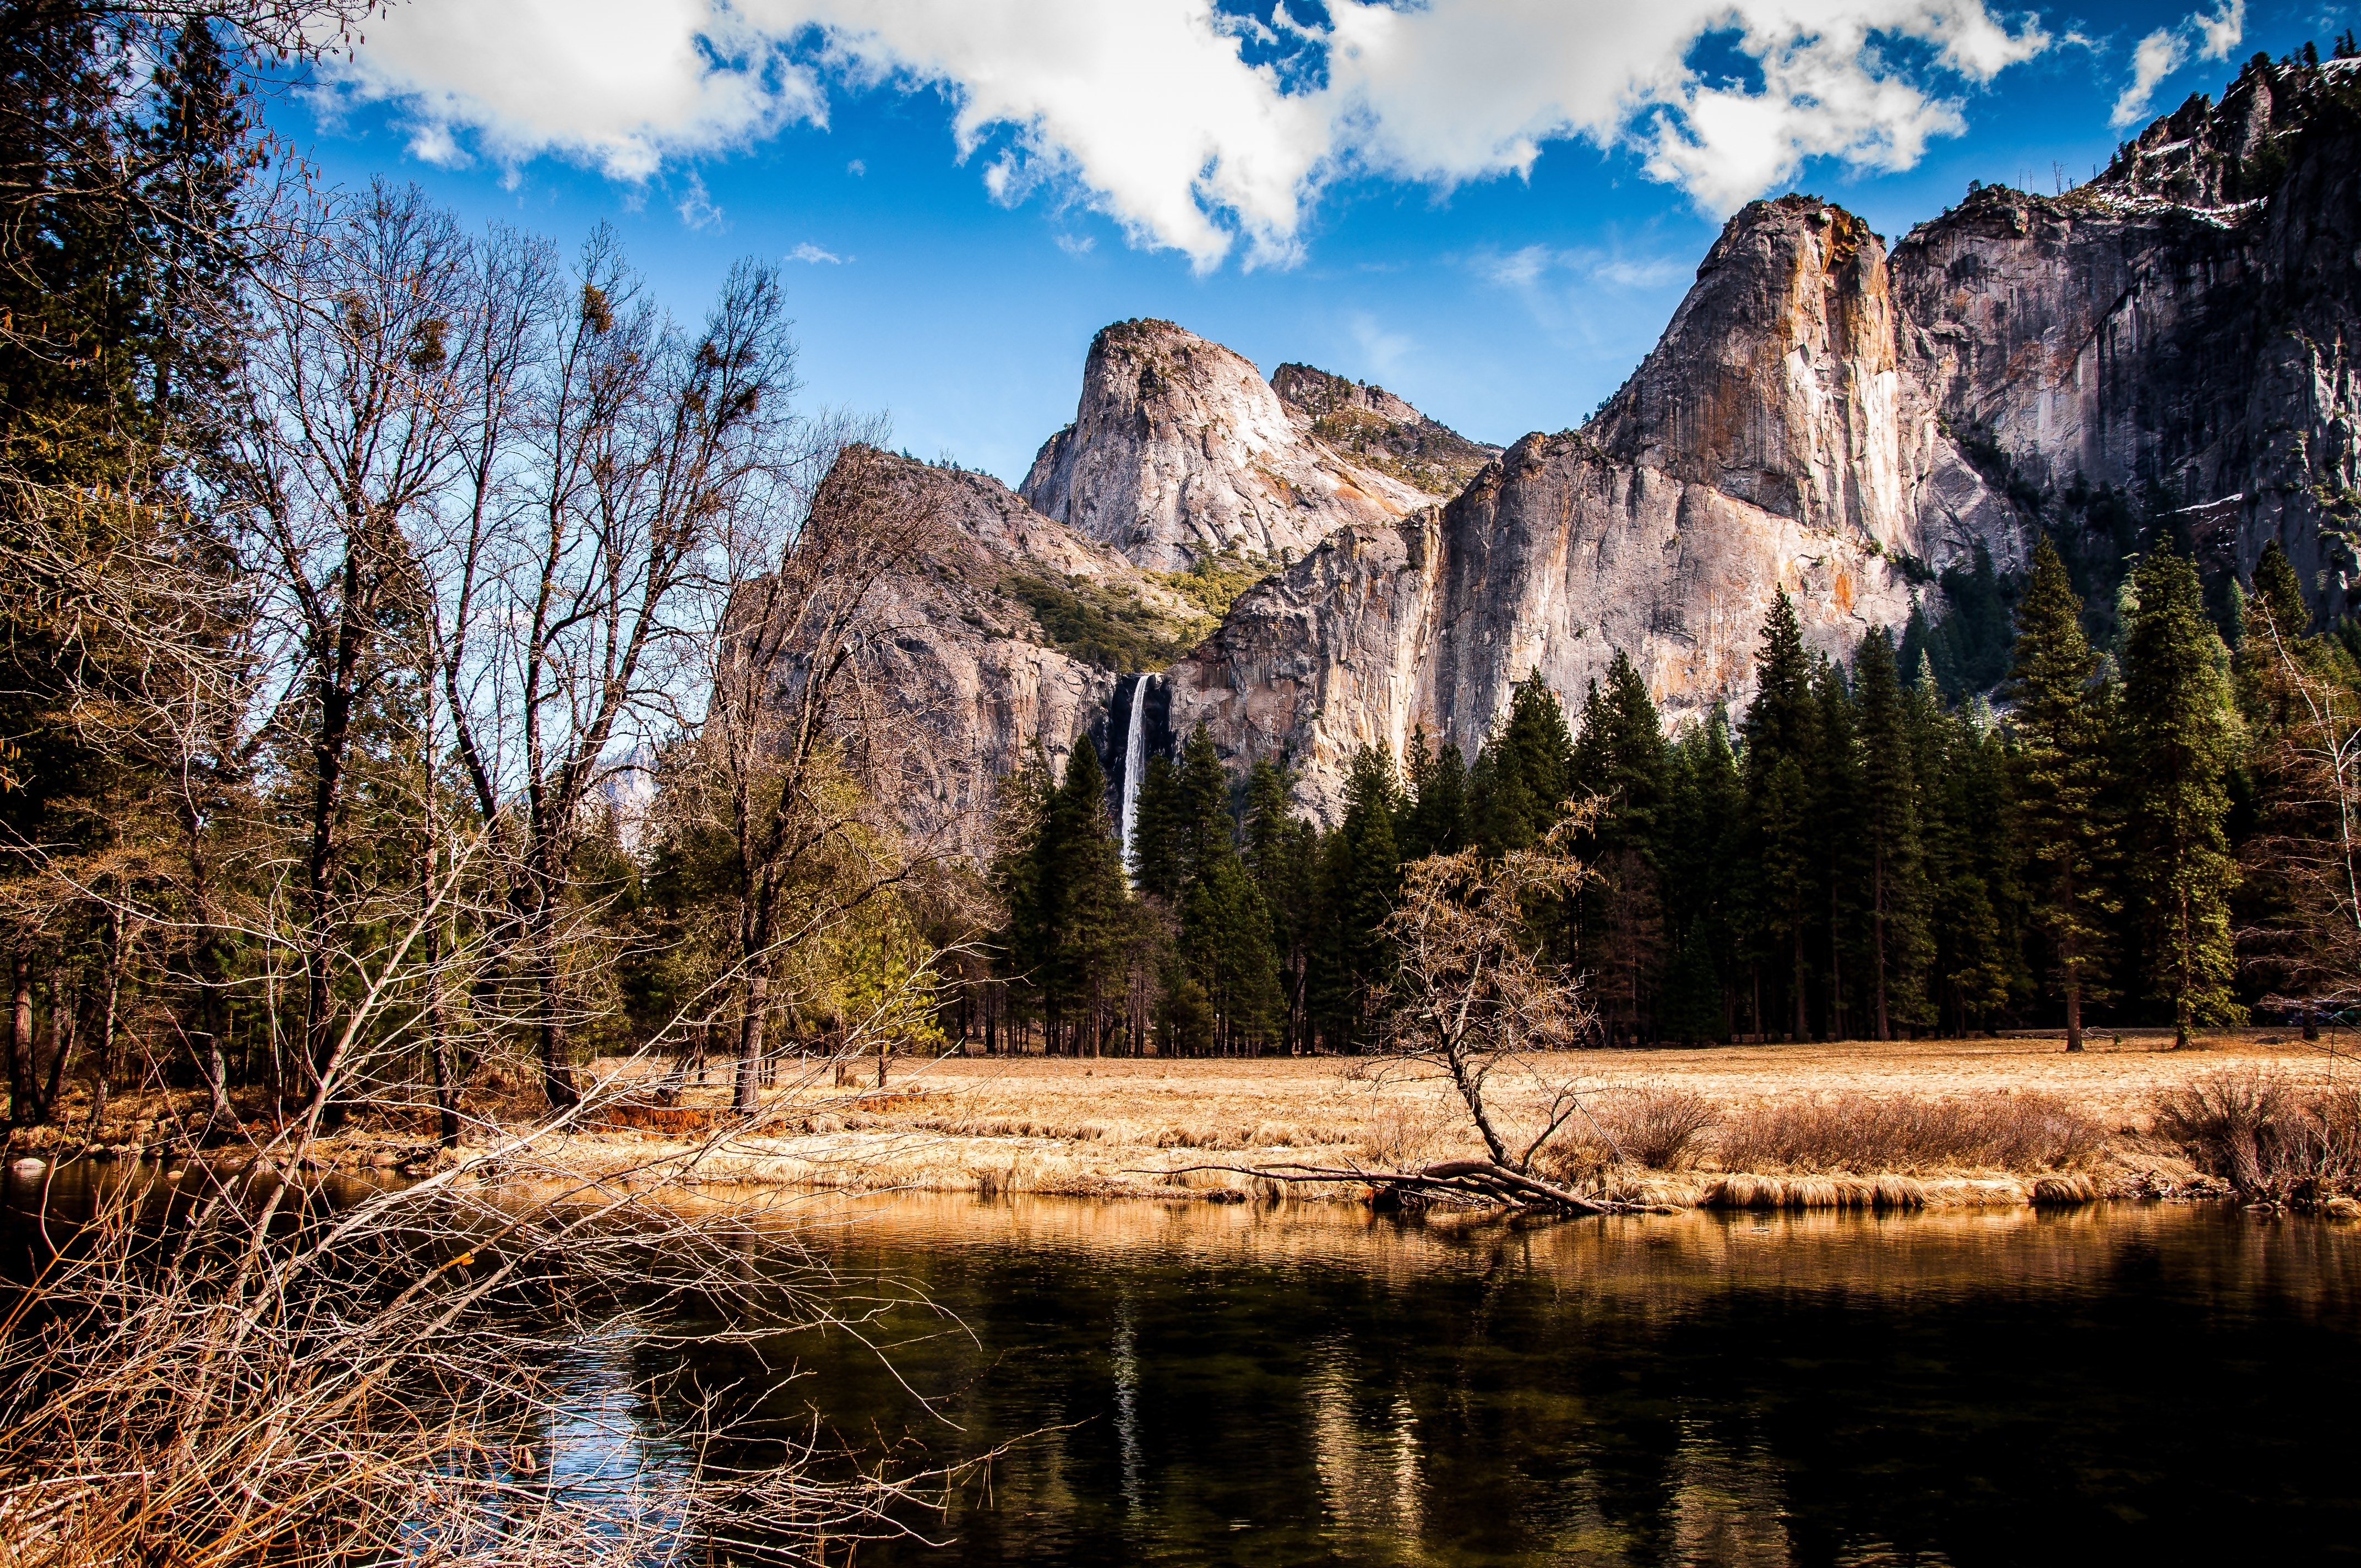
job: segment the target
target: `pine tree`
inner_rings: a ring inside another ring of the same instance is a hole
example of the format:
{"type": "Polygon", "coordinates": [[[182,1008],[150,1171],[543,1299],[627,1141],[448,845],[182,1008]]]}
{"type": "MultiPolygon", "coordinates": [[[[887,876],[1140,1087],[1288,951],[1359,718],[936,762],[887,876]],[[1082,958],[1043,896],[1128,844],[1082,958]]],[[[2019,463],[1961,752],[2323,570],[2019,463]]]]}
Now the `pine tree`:
{"type": "Polygon", "coordinates": [[[1043,815],[1034,896],[1040,916],[1042,948],[1041,985],[1051,1031],[1070,1052],[1098,1053],[1129,932],[1130,905],[1115,828],[1106,806],[1106,781],[1094,747],[1085,734],[1074,741],[1062,780],[1043,815]]]}
{"type": "Polygon", "coordinates": [[[1414,732],[1408,754],[1409,796],[1399,830],[1401,857],[1406,861],[1456,852],[1466,846],[1471,835],[1467,768],[1457,744],[1446,742],[1438,751],[1430,747],[1423,727],[1414,732]]]}
{"type": "Polygon", "coordinates": [[[1666,975],[1660,1025],[1670,1037],[1692,1041],[1724,1038],[1733,1030],[1727,980],[1737,970],[1730,898],[1730,869],[1742,808],[1742,795],[1737,761],[1730,745],[1727,717],[1717,707],[1704,721],[1686,728],[1671,753],[1671,776],[1659,851],[1664,880],[1664,908],[1673,956],[1666,975]]]}
{"type": "Polygon", "coordinates": [[[1312,825],[1290,807],[1288,773],[1267,759],[1255,764],[1247,780],[1245,862],[1270,917],[1271,942],[1281,992],[1285,1039],[1291,1055],[1303,1047],[1306,966],[1312,929],[1313,880],[1319,838],[1312,825]]]}
{"type": "Polygon", "coordinates": [[[1591,973],[1608,1032],[1639,1038],[1654,1031],[1656,1001],[1669,952],[1656,833],[1670,794],[1670,758],[1653,701],[1629,655],[1618,651],[1610,661],[1604,687],[1594,683],[1587,693],[1570,768],[1569,794],[1577,797],[1598,795],[1609,804],[1594,832],[1590,853],[1595,874],[1576,895],[1580,961],[1591,973]]]}
{"type": "Polygon", "coordinates": [[[1925,905],[1917,774],[1914,767],[1909,707],[1903,692],[1889,634],[1881,629],[1865,635],[1856,657],[1854,677],[1858,701],[1859,815],[1858,853],[1865,860],[1872,1021],[1878,1041],[1893,1039],[1894,1019],[1916,1017],[1924,941],[1925,905]]]}
{"type": "Polygon", "coordinates": [[[1191,883],[1185,905],[1182,945],[1193,975],[1215,1011],[1215,1048],[1224,1054],[1245,1054],[1273,1039],[1278,1029],[1282,1002],[1271,942],[1270,916],[1239,858],[1231,854],[1216,859],[1205,875],[1191,883]]]}
{"type": "Polygon", "coordinates": [[[1855,822],[1861,806],[1855,703],[1844,670],[1831,659],[1817,656],[1812,681],[1816,722],[1813,755],[1807,771],[1812,791],[1811,837],[1821,848],[1817,921],[1822,927],[1816,949],[1827,953],[1826,983],[1828,1037],[1847,1038],[1853,1017],[1850,1005],[1861,971],[1858,962],[1849,970],[1847,956],[1858,959],[1861,947],[1858,930],[1864,877],[1855,822]]]}
{"type": "Polygon", "coordinates": [[[1742,768],[1746,805],[1743,872],[1751,954],[1757,964],[1778,961],[1786,972],[1788,1009],[1795,1039],[1808,1038],[1806,946],[1821,883],[1822,848],[1814,830],[1809,770],[1817,746],[1817,709],[1811,688],[1812,669],[1791,600],[1783,591],[1777,596],[1763,630],[1757,657],[1758,690],[1742,721],[1742,768]]]}
{"type": "Polygon", "coordinates": [[[1229,805],[1229,779],[1205,724],[1201,721],[1185,740],[1176,783],[1175,805],[1180,855],[1183,863],[1184,885],[1209,877],[1215,863],[1235,853],[1235,838],[1229,805]]]}
{"type": "Polygon", "coordinates": [[[1573,741],[1560,700],[1537,672],[1513,686],[1509,714],[1480,752],[1470,780],[1470,814],[1476,838],[1491,855],[1532,846],[1560,818],[1573,784],[1573,741]]]}
{"type": "Polygon", "coordinates": [[[2316,1007],[2323,998],[2349,995],[2361,965],[2361,916],[2353,890],[2361,883],[2361,832],[2351,760],[2361,742],[2361,674],[2345,625],[2337,636],[2305,635],[2311,619],[2299,579],[2275,540],[2257,561],[2235,664],[2238,700],[2251,746],[2246,820],[2234,837],[2244,876],[2233,905],[2246,967],[2277,992],[2274,1002],[2301,1015],[2308,1037],[2317,1034],[2316,1007]]]}
{"type": "Polygon", "coordinates": [[[1183,852],[1179,780],[1170,760],[1159,753],[1148,759],[1135,802],[1131,870],[1134,885],[1141,892],[1170,904],[1177,904],[1189,867],[1183,852]]]}
{"type": "Polygon", "coordinates": [[[2228,780],[2242,740],[2228,679],[2228,654],[2205,611],[2202,585],[2193,561],[2176,553],[2158,550],[2141,562],[2132,576],[2136,604],[2125,630],[2124,704],[2133,861],[2148,935],[2148,972],[2158,994],[2172,1002],[2178,1047],[2196,1024],[2235,1022],[2243,1014],[2227,989],[2234,959],[2228,919],[2228,896],[2238,879],[2224,825],[2229,809],[2228,780]]]}
{"type": "Polygon", "coordinates": [[[1386,950],[1380,930],[1400,885],[1400,861],[1392,826],[1400,811],[1400,793],[1389,754],[1381,747],[1364,747],[1356,755],[1347,779],[1344,821],[1322,841],[1317,881],[1317,932],[1312,954],[1312,1006],[1315,1028],[1330,1048],[1356,1052],[1367,1041],[1375,995],[1387,974],[1386,950]]]}
{"type": "Polygon", "coordinates": [[[1967,711],[1946,712],[1928,705],[1916,704],[1926,734],[1919,789],[1931,920],[1927,928],[1935,993],[1953,1030],[1960,1033],[1987,1024],[2022,979],[2022,944],[2014,855],[2011,851],[2004,759],[1988,723],[1988,709],[1979,703],[1967,711]]]}
{"type": "Polygon", "coordinates": [[[988,881],[1005,915],[994,951],[994,965],[1012,1003],[1012,1021],[1030,1016],[1050,959],[1050,913],[1044,905],[1044,834],[1058,785],[1038,747],[1030,751],[1022,764],[1002,781],[994,828],[995,850],[988,881]]]}
{"type": "Polygon", "coordinates": [[[2113,861],[2115,819],[2112,774],[2115,693],[2100,680],[2100,662],[2081,624],[2081,602],[2055,548],[2045,538],[2036,549],[2029,585],[2017,610],[2015,662],[2008,690],[2013,702],[2013,787],[2033,924],[2047,940],[2065,1012],[2068,1051],[2082,1050],[2082,1011],[2086,1003],[2106,1001],[2103,956],[2113,917],[2122,907],[2105,875],[2113,861]]]}

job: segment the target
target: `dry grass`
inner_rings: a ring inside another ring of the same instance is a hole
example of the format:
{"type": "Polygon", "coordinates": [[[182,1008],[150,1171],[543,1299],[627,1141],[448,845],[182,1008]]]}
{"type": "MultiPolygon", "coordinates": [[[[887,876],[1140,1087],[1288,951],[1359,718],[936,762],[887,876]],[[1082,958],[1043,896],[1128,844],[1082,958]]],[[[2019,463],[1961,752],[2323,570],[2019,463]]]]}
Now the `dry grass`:
{"type": "Polygon", "coordinates": [[[2055,1170],[2087,1164],[2103,1143],[2103,1130],[2062,1096],[2041,1091],[2001,1091],[1939,1098],[1910,1093],[1876,1094],[1861,1091],[1790,1097],[1759,1103],[1732,1117],[1719,1132],[1719,1154],[1723,1168],[1741,1171],[1854,1172],[1912,1172],[1960,1168],[2017,1171],[2055,1170]]]}
{"type": "Polygon", "coordinates": [[[1694,1168],[1705,1151],[1705,1136],[1723,1120],[1716,1104],[1695,1091],[1655,1083],[1611,1086],[1585,1097],[1584,1109],[1544,1150],[1540,1159],[1545,1173],[1562,1180],[1594,1179],[1615,1168],[1633,1166],[1651,1170],[1675,1172],[1694,1168]]]}
{"type": "MultiPolygon", "coordinates": [[[[2202,1052],[2171,1053],[2147,1037],[2067,1056],[2055,1037],[1568,1054],[1545,1059],[1543,1073],[1579,1080],[1591,1118],[1577,1118],[1550,1155],[1560,1169],[1651,1202],[1779,1207],[1909,1206],[1891,1197],[1859,1199],[1850,1179],[1910,1178],[1929,1206],[2070,1202],[2078,1192],[2185,1191],[2195,1170],[2151,1133],[2160,1097],[2191,1090],[2224,1071],[2266,1073],[2307,1094],[2328,1087],[2329,1058],[2268,1031],[2217,1035],[2202,1052]],[[1780,1192],[1772,1199],[1715,1184],[1729,1176],[1748,1176],[1780,1192]],[[1823,1192],[1817,1178],[1848,1178],[1823,1192]]],[[[1286,1161],[1395,1169],[1478,1151],[1448,1085],[1376,1059],[1128,1060],[952,1058],[895,1062],[889,1091],[829,1085],[823,1073],[772,1094],[763,1135],[737,1137],[703,1157],[697,1176],[711,1197],[790,1187],[851,1191],[923,1190],[1172,1199],[1262,1195],[1253,1178],[1180,1167],[1286,1161]]],[[[576,1136],[565,1157],[595,1169],[625,1170],[683,1142],[724,1091],[719,1083],[683,1091],[678,1108],[576,1136]]],[[[321,1148],[321,1158],[348,1165],[402,1163],[432,1153],[413,1130],[356,1128],[321,1148]]],[[[154,1104],[128,1100],[103,1140],[126,1151],[164,1152],[170,1120],[154,1104]]],[[[1503,1104],[1511,1116],[1531,1110],[1504,1084],[1503,1104]]],[[[1357,1199],[1346,1183],[1304,1198],[1357,1199]]]]}
{"type": "Polygon", "coordinates": [[[2228,1181],[2244,1200],[2318,1206],[2361,1188],[2361,1090],[2347,1083],[2311,1084],[2292,1080],[2283,1069],[2249,1067],[2225,1069],[2158,1094],[2157,1131],[2185,1147],[2202,1170],[2228,1181]]]}

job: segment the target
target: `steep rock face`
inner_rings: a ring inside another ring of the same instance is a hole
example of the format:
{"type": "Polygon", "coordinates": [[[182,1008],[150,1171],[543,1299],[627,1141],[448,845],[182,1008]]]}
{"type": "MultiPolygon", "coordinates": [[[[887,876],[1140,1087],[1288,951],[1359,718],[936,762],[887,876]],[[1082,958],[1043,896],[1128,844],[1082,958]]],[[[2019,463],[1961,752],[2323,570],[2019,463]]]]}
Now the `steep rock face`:
{"type": "Polygon", "coordinates": [[[1536,671],[1556,691],[1576,699],[1619,649],[1632,654],[1669,718],[1691,717],[1749,689],[1757,632],[1776,592],[1789,591],[1813,646],[1846,655],[1869,626],[1904,620],[1912,603],[1905,578],[1861,533],[1816,530],[1708,487],[1611,458],[1582,433],[1521,440],[1455,501],[1394,526],[1341,530],[1306,560],[1243,597],[1219,632],[1172,672],[1171,725],[1181,732],[1202,718],[1226,751],[1244,760],[1285,756],[1299,772],[1299,799],[1322,817],[1334,817],[1352,755],[1362,744],[1385,744],[1399,757],[1416,729],[1474,753],[1507,706],[1511,685],[1536,671]]]}
{"type": "Polygon", "coordinates": [[[1183,567],[1201,555],[1230,550],[1282,560],[1297,557],[1345,523],[1398,520],[1431,499],[1410,482],[1355,462],[1314,437],[1245,357],[1163,321],[1117,323],[1096,334],[1088,356],[1076,422],[1044,444],[1019,491],[1037,510],[1112,547],[1140,565],[1167,570],[1183,567]]]}
{"type": "Polygon", "coordinates": [[[991,477],[891,458],[897,509],[931,515],[938,530],[932,552],[883,586],[873,603],[884,635],[873,641],[864,669],[870,689],[888,712],[904,757],[900,817],[919,837],[972,853],[981,851],[999,780],[1036,744],[1060,768],[1077,736],[1102,730],[1120,677],[1115,667],[1061,649],[1034,609],[1009,587],[1016,576],[1059,580],[1113,598],[1134,601],[1174,628],[1193,623],[1194,607],[1104,546],[1038,513],[991,477]]]}
{"type": "Polygon", "coordinates": [[[1815,647],[1846,656],[1870,627],[1905,622],[1914,605],[1905,556],[1944,567],[1985,550],[2004,567],[2024,559],[2024,521],[1969,464],[1908,374],[1881,241],[1850,215],[1813,200],[1754,203],[1730,221],[1657,350],[1586,430],[1519,441],[1447,506],[1396,525],[1356,525],[1237,601],[1218,633],[1173,672],[1172,724],[1182,731],[1200,718],[1238,761],[1285,756],[1298,771],[1304,805],[1331,816],[1352,753],[1367,742],[1400,749],[1418,728],[1473,752],[1506,708],[1512,685],[1536,672],[1571,704],[1620,650],[1631,655],[1668,718],[1690,717],[1752,692],[1756,634],[1775,594],[1788,591],[1815,647]]]}
{"type": "Polygon", "coordinates": [[[1893,257],[1895,292],[1913,324],[1916,376],[1949,423],[2029,494],[2063,492],[2075,483],[2120,486],[2179,511],[2214,565],[2246,572],[2273,537],[2290,550],[2323,614],[2345,612],[2361,583],[2351,535],[2361,518],[2356,433],[2361,419],[2353,365],[2361,294],[2361,60],[2311,67],[2259,62],[2246,68],[2217,107],[2198,97],[2148,127],[2098,180],[2056,199],[1993,187],[1911,233],[1893,257]]]}
{"type": "Polygon", "coordinates": [[[1852,532],[1886,546],[1940,560],[2015,542],[2006,503],[1993,495],[1938,425],[1936,409],[1905,368],[1883,244],[1856,215],[1809,197],[1791,196],[1751,207],[1724,229],[1654,352],[1587,428],[1610,457],[1713,489],[1815,530],[1852,532]]]}

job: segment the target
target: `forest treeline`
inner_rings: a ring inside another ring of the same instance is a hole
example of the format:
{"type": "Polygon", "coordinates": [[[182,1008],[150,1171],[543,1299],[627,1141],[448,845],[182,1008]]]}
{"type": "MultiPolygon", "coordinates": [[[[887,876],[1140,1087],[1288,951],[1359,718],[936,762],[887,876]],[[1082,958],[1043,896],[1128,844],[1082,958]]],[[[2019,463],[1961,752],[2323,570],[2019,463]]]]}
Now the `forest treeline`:
{"type": "Polygon", "coordinates": [[[699,320],[669,316],[603,229],[572,249],[500,225],[469,230],[410,188],[326,189],[272,148],[254,99],[255,59],[303,47],[302,7],[123,8],[57,1],[7,10],[0,34],[0,825],[11,1123],[56,1128],[77,1094],[87,1137],[134,1084],[192,1094],[208,1137],[252,1124],[330,1128],[357,1109],[417,1120],[452,1146],[479,1111],[577,1108],[599,1056],[651,1050],[752,1113],[783,1057],[902,1047],[1243,1052],[1372,1048],[1393,973],[1383,929],[1411,864],[1472,846],[1496,860],[1546,838],[1572,803],[1603,803],[1573,844],[1593,874],[1530,916],[1535,950],[1587,977],[1598,1043],[1917,1034],[2079,1018],[2206,1025],[2256,1005],[2341,1004],[2353,971],[2354,666],[2344,641],[2312,633],[2294,572],[2273,552],[2235,596],[2108,497],[2082,498],[2091,530],[2143,546],[2087,605],[2051,553],[2021,585],[1981,560],[1941,580],[1955,611],[1827,661],[1807,652],[1784,600],[1763,630],[1755,698],[1671,735],[1628,659],[1573,708],[1529,680],[1474,758],[1427,742],[1357,759],[1333,824],[1305,818],[1279,761],[1234,777],[1202,734],[1139,780],[1133,863],[1116,845],[1099,756],[1079,743],[1058,778],[1038,759],[1008,780],[988,865],[911,836],[904,798],[941,772],[892,687],[891,581],[930,558],[939,519],[877,428],[804,411],[778,273],[741,262],[699,320]]]}
{"type": "Polygon", "coordinates": [[[2063,1024],[2075,1048],[2091,1023],[2199,1026],[2239,1023],[2256,1006],[2308,1020],[2352,1002],[2354,717],[2361,674],[2343,640],[2312,634],[2299,578],[2275,543],[2228,598],[2231,637],[2223,637],[2193,559],[2166,543],[2136,560],[2096,645],[2063,560],[2045,539],[2018,597],[1993,704],[1947,702],[1917,625],[1906,668],[1888,631],[1871,630],[1844,663],[1806,651],[1791,602],[1780,595],[1761,631],[1755,696],[1734,718],[1719,710],[1669,735],[1635,664],[1620,652],[1572,715],[1537,677],[1516,686],[1507,715],[1473,760],[1419,733],[1402,760],[1371,748],[1355,759],[1337,823],[1320,828],[1291,806],[1288,775],[1270,761],[1231,777],[1202,727],[1139,781],[1131,865],[1124,866],[1096,751],[1079,740],[1059,780],[1039,759],[1012,782],[994,881],[1005,907],[1002,1018],[1053,1050],[1352,1051],[1375,1040],[1389,964],[1380,929],[1410,861],[1473,847],[1494,858],[1537,843],[1569,812],[1595,800],[1595,818],[1572,839],[1590,872],[1577,894],[1530,911],[1531,940],[1587,980],[1597,1044],[1896,1037],[2063,1024]]]}

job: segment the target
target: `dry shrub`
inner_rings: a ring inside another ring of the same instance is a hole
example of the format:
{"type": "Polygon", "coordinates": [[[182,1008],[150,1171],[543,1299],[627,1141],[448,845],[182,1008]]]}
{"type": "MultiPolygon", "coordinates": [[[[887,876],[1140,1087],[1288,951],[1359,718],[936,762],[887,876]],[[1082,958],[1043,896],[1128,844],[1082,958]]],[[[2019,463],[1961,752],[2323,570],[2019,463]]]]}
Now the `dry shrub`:
{"type": "Polygon", "coordinates": [[[2361,1187],[2361,1091],[2348,1085],[2305,1088],[2273,1071],[2224,1069],[2158,1096],[2155,1127],[2158,1134],[2180,1144],[2202,1171],[2227,1179],[2242,1199],[2314,1205],[2361,1187]]]}
{"type": "Polygon", "coordinates": [[[1366,1158],[1376,1167],[1395,1170],[1414,1169],[1431,1161],[1442,1126],[1442,1118],[1432,1106],[1418,1102],[1395,1100],[1381,1102],[1367,1114],[1357,1141],[1366,1158]]]}
{"type": "Polygon", "coordinates": [[[2103,1141],[2103,1130],[2060,1097],[2038,1092],[2002,1092],[1983,1096],[1938,1099],[1908,1094],[1877,1095],[1857,1092],[1766,1101],[1730,1117],[1719,1137],[1720,1162],[1727,1170],[1861,1171],[1923,1169],[1960,1167],[2030,1171],[2066,1168],[2088,1161],[2103,1141]]]}
{"type": "Polygon", "coordinates": [[[698,1135],[711,1130],[724,1113],[713,1108],[654,1105],[617,1104],[601,1111],[594,1117],[585,1119],[588,1131],[640,1131],[676,1136],[698,1135]]]}
{"type": "Polygon", "coordinates": [[[1696,1091],[1657,1085],[1633,1085],[1601,1091],[1583,1096],[1584,1113],[1574,1115],[1540,1157],[1543,1168],[1562,1181],[1590,1177],[1621,1164],[1670,1172],[1692,1168],[1699,1157],[1703,1135],[1719,1124],[1720,1117],[1713,1103],[1696,1091]]]}

